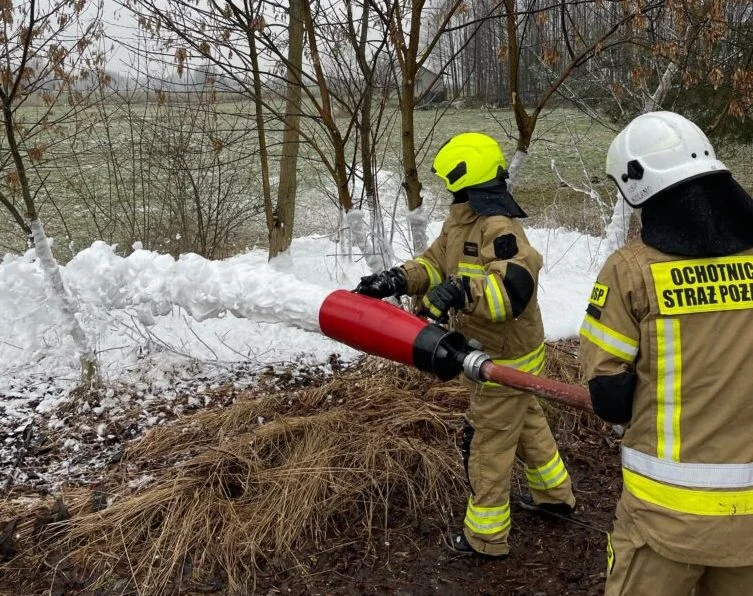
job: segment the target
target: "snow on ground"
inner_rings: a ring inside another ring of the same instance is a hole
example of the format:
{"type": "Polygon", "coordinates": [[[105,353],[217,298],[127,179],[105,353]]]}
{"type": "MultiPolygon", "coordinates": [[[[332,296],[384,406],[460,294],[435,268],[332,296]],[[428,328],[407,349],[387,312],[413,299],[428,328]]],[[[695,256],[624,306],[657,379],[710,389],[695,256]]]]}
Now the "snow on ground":
{"type": "MultiPolygon", "coordinates": [[[[253,384],[262,370],[294,364],[329,371],[334,353],[339,361],[352,361],[359,352],[320,335],[318,328],[318,308],[329,292],[339,288],[352,289],[367,271],[364,259],[343,257],[329,237],[296,238],[288,255],[268,263],[266,250],[254,250],[222,261],[210,261],[191,253],[178,258],[138,249],[124,259],[113,247],[98,241],[62,268],[64,280],[80,306],[82,323],[96,347],[107,389],[100,396],[88,400],[68,399],[79,378],[79,365],[74,346],[47,294],[32,253],[5,256],[0,264],[0,480],[49,488],[64,478],[74,478],[118,455],[117,444],[150,426],[162,424],[184,412],[213,404],[213,390],[228,381],[237,386],[253,384]],[[30,478],[21,471],[20,459],[54,439],[69,456],[49,461],[30,478]],[[114,446],[99,451],[97,463],[76,452],[91,454],[84,445],[114,446]]],[[[530,242],[544,255],[545,267],[540,276],[540,301],[547,339],[554,340],[577,335],[588,294],[604,255],[600,239],[561,229],[528,229],[530,242]]],[[[430,223],[429,238],[439,234],[441,222],[430,223]]],[[[395,246],[398,259],[408,258],[405,246],[395,246]]]]}

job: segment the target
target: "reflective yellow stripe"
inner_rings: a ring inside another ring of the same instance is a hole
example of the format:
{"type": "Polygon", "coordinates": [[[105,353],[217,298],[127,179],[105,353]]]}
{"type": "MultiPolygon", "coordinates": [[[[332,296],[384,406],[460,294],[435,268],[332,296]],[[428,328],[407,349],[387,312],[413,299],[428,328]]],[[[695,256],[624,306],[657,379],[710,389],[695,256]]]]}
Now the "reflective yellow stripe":
{"type": "Polygon", "coordinates": [[[633,362],[638,352],[638,342],[606,326],[598,321],[590,315],[586,315],[580,330],[580,334],[603,350],[619,358],[629,362],[633,362]]]}
{"type": "Polygon", "coordinates": [[[435,268],[433,264],[426,259],[422,257],[418,257],[414,260],[424,267],[427,272],[429,279],[429,289],[441,283],[443,278],[440,272],[435,268]]]}
{"type": "Polygon", "coordinates": [[[680,431],[682,362],[680,330],[679,319],[663,319],[656,319],[657,332],[657,458],[680,461],[681,436],[680,431]]]}
{"type": "Polygon", "coordinates": [[[698,515],[718,516],[753,515],[753,490],[731,491],[709,491],[671,486],[649,479],[623,468],[624,487],[637,498],[642,500],[676,512],[698,515]]]}
{"type": "Polygon", "coordinates": [[[511,367],[524,372],[529,372],[537,375],[543,369],[545,361],[545,344],[542,343],[532,351],[520,357],[513,359],[494,359],[493,363],[511,367]]]}
{"type": "Polygon", "coordinates": [[[499,286],[496,276],[494,274],[486,276],[486,283],[484,286],[484,291],[489,309],[492,322],[503,322],[506,318],[506,313],[504,303],[504,295],[499,286]]]}
{"type": "Polygon", "coordinates": [[[464,262],[458,262],[457,273],[460,276],[464,276],[472,278],[484,277],[485,273],[485,267],[482,265],[464,262]]]}
{"type": "Polygon", "coordinates": [[[424,296],[422,300],[423,304],[429,311],[432,314],[437,318],[440,318],[443,314],[434,304],[429,301],[427,296],[424,296]]]}
{"type": "Polygon", "coordinates": [[[607,572],[608,574],[612,572],[614,567],[615,559],[614,549],[613,548],[611,538],[611,534],[607,532],[607,572]]]}
{"type": "MultiPolygon", "coordinates": [[[[543,342],[534,350],[520,357],[513,359],[493,359],[494,363],[514,368],[521,371],[537,375],[543,371],[545,364],[545,345],[543,342]]],[[[499,387],[500,385],[496,383],[486,381],[482,385],[489,387],[499,387]]]]}
{"type": "Polygon", "coordinates": [[[562,484],[569,476],[559,453],[557,452],[553,458],[545,465],[538,468],[525,468],[525,474],[530,487],[536,490],[547,490],[552,489],[562,484]]]}
{"type": "Polygon", "coordinates": [[[475,533],[479,534],[488,535],[503,532],[509,528],[511,524],[509,501],[503,505],[492,507],[479,507],[474,505],[471,497],[468,502],[464,524],[475,533]]]}

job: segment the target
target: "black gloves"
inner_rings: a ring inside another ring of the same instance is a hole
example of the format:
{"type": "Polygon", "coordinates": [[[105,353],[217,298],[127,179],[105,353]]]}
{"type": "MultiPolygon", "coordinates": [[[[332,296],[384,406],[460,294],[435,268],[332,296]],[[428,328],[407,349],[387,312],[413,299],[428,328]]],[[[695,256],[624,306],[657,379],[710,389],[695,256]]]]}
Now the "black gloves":
{"type": "Polygon", "coordinates": [[[405,293],[407,285],[407,279],[403,270],[401,267],[396,267],[389,270],[363,277],[358,285],[353,292],[376,298],[382,298],[390,296],[400,297],[405,293]]]}
{"type": "MultiPolygon", "coordinates": [[[[462,279],[457,277],[449,277],[429,291],[423,298],[423,308],[421,314],[441,322],[446,319],[446,315],[450,308],[461,309],[467,304],[469,291],[462,279]]],[[[382,298],[390,296],[399,297],[406,293],[407,280],[404,270],[400,267],[396,267],[389,270],[363,277],[353,292],[376,298],[382,298]]]]}
{"type": "Polygon", "coordinates": [[[466,305],[468,297],[467,289],[461,278],[455,277],[449,277],[433,288],[424,296],[423,301],[427,316],[438,321],[445,319],[446,315],[450,308],[461,309],[466,305]]]}

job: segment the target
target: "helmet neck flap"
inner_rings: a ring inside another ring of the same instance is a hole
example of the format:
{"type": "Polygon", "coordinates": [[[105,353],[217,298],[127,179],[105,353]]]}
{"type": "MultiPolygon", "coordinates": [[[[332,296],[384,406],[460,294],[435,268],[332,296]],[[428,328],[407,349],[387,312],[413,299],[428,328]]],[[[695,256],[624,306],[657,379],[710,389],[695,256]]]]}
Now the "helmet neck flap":
{"type": "Polygon", "coordinates": [[[729,172],[722,172],[690,180],[670,188],[654,196],[641,209],[641,237],[644,243],[665,253],[693,257],[707,257],[731,255],[753,247],[753,201],[750,196],[734,179],[729,172]]]}
{"type": "Polygon", "coordinates": [[[467,202],[476,215],[489,216],[500,215],[512,218],[527,218],[525,211],[521,208],[507,189],[506,179],[508,175],[506,171],[501,171],[496,178],[488,182],[459,190],[453,193],[453,204],[467,202]]]}

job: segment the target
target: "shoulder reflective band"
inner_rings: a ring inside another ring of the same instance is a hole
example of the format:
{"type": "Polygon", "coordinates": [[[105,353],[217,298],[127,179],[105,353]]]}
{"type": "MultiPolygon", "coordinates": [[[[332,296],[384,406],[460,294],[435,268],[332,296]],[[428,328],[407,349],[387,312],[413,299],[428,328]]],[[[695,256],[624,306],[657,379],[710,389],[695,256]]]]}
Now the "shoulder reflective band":
{"type": "Polygon", "coordinates": [[[509,501],[500,506],[490,507],[483,507],[475,506],[471,497],[469,497],[464,524],[473,532],[477,534],[488,535],[505,532],[511,526],[510,509],[509,501]]]}
{"type": "Polygon", "coordinates": [[[441,283],[443,278],[441,274],[433,264],[426,259],[422,257],[418,257],[414,260],[424,267],[427,272],[429,279],[429,289],[441,283]]]}
{"type": "Polygon", "coordinates": [[[464,262],[459,262],[457,268],[457,276],[465,276],[470,278],[474,278],[483,277],[485,274],[485,267],[482,265],[464,262]]]}
{"type": "Polygon", "coordinates": [[[605,305],[609,288],[605,285],[599,283],[595,283],[588,301],[598,307],[602,307],[605,305]]]}
{"type": "Polygon", "coordinates": [[[658,481],[686,487],[727,489],[734,488],[746,488],[753,487],[753,463],[743,464],[724,464],[690,463],[673,462],[657,458],[628,447],[622,446],[622,465],[629,470],[658,481]]]}
{"type": "Polygon", "coordinates": [[[506,318],[506,312],[504,302],[504,295],[497,280],[496,275],[492,274],[485,277],[486,281],[484,285],[484,291],[492,322],[503,322],[506,318]]]}
{"type": "Polygon", "coordinates": [[[610,328],[598,321],[592,316],[587,314],[584,319],[583,323],[580,330],[581,335],[605,351],[621,359],[629,362],[633,362],[638,352],[638,342],[610,328]]]}
{"type": "Polygon", "coordinates": [[[664,315],[687,314],[753,308],[753,256],[733,256],[713,258],[654,263],[650,265],[660,312],[664,315]]]}
{"type": "Polygon", "coordinates": [[[680,429],[682,398],[682,360],[680,330],[680,320],[672,318],[656,318],[657,334],[656,369],[657,373],[656,386],[657,412],[656,426],[657,438],[657,457],[665,459],[679,461],[680,457],[681,436],[680,429]]]}
{"type": "Polygon", "coordinates": [[[553,458],[543,466],[536,468],[525,468],[525,474],[530,488],[533,490],[543,491],[555,488],[565,482],[569,476],[559,453],[557,452],[553,458]]]}
{"type": "Polygon", "coordinates": [[[662,507],[675,512],[709,516],[726,516],[753,515],[753,489],[737,491],[703,490],[668,486],[656,481],[642,476],[623,467],[623,479],[625,489],[640,500],[662,507]]]}

